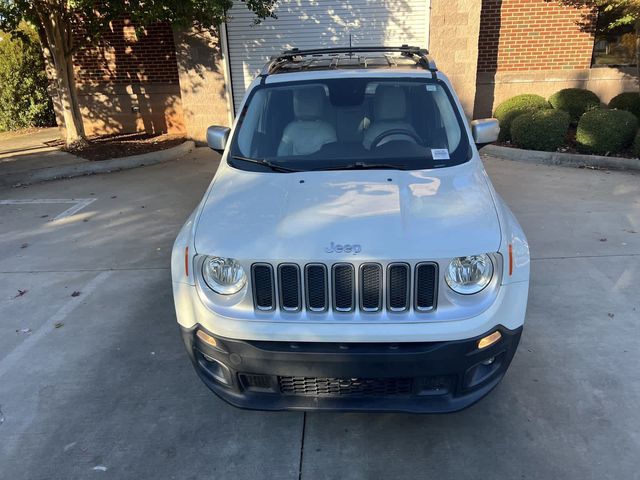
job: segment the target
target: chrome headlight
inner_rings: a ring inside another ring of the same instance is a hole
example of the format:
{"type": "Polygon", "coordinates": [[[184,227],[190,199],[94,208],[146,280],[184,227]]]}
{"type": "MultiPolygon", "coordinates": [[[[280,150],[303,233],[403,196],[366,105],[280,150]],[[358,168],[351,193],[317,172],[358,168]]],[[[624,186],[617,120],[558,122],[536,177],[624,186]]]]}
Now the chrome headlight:
{"type": "Polygon", "coordinates": [[[203,278],[208,286],[214,291],[223,295],[231,295],[239,292],[246,285],[247,279],[244,269],[236,259],[219,257],[206,257],[203,264],[202,271],[203,278]]]}
{"type": "Polygon", "coordinates": [[[457,293],[466,295],[478,293],[486,287],[492,279],[494,267],[491,258],[485,254],[454,258],[450,263],[445,272],[445,279],[449,287],[457,293]]]}

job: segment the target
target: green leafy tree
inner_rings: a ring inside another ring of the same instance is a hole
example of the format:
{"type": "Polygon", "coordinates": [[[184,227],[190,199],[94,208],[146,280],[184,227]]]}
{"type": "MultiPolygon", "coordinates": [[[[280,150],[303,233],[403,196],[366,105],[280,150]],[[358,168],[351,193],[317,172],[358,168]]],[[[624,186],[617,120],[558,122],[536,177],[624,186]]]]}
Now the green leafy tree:
{"type": "MultiPolygon", "coordinates": [[[[72,56],[80,48],[98,44],[102,33],[106,31],[113,20],[124,17],[129,18],[139,29],[156,22],[168,22],[181,27],[193,25],[201,28],[216,29],[232,6],[232,0],[0,0],[0,30],[20,35],[20,26],[24,21],[34,25],[39,35],[45,60],[51,67],[51,78],[60,106],[65,129],[67,144],[82,143],[86,141],[77,95],[72,56]]],[[[246,0],[245,6],[256,14],[256,22],[272,15],[272,8],[277,0],[246,0]]]]}
{"type": "Polygon", "coordinates": [[[47,91],[48,81],[45,71],[39,42],[36,32],[26,24],[21,27],[21,36],[17,37],[6,33],[0,33],[0,131],[13,130],[33,126],[49,126],[55,124],[55,119],[51,99],[47,91]]]}
{"type": "Polygon", "coordinates": [[[560,5],[561,4],[578,8],[589,8],[591,13],[587,15],[584,24],[585,28],[590,28],[589,26],[593,25],[593,13],[597,15],[595,26],[596,34],[606,34],[606,33],[623,26],[633,26],[635,33],[635,51],[636,75],[640,86],[640,0],[559,0],[560,5]]]}

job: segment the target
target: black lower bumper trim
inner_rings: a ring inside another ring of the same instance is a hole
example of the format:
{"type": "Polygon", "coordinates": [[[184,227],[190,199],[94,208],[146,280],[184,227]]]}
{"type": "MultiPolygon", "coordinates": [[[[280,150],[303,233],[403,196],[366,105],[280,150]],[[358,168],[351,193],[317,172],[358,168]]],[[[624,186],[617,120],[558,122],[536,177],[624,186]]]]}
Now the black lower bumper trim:
{"type": "Polygon", "coordinates": [[[417,343],[373,343],[357,344],[244,341],[213,336],[217,345],[213,347],[195,335],[200,327],[182,330],[182,336],[198,375],[211,390],[229,403],[240,408],[267,410],[392,411],[422,413],[441,413],[457,411],[472,405],[491,391],[502,379],[515,353],[523,328],[511,330],[499,326],[475,338],[456,341],[417,343]],[[477,347],[478,340],[497,330],[502,335],[499,341],[481,351],[477,347]]]}

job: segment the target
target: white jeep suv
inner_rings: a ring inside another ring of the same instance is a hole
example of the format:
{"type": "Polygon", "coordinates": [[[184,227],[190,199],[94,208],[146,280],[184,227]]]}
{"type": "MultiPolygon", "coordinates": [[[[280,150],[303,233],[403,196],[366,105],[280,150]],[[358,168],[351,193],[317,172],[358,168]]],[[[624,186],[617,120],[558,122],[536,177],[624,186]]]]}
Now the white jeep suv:
{"type": "Polygon", "coordinates": [[[462,409],[482,398],[498,384],[515,354],[524,323],[529,281],[529,251],[525,235],[512,213],[496,193],[484,169],[476,145],[495,141],[499,128],[493,118],[468,123],[452,87],[425,50],[406,46],[286,51],[271,60],[248,89],[233,128],[209,127],[208,146],[222,154],[221,164],[203,199],[177,236],[172,256],[172,279],[177,318],[190,357],[201,380],[220,397],[237,407],[273,410],[352,410],[447,412],[462,409]]]}

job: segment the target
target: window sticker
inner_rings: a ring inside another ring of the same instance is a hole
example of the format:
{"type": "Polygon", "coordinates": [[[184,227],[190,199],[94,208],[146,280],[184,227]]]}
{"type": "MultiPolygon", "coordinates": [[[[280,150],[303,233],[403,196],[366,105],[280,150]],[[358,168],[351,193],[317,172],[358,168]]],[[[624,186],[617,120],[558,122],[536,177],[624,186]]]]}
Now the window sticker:
{"type": "Polygon", "coordinates": [[[448,149],[431,149],[432,159],[435,160],[449,160],[450,158],[448,149]]]}
{"type": "Polygon", "coordinates": [[[426,85],[426,91],[432,92],[437,90],[437,86],[435,85],[428,85],[430,84],[426,85]]]}

